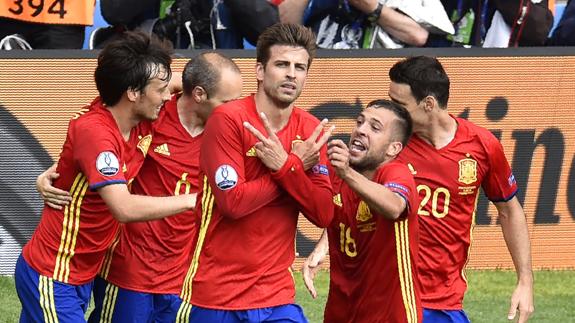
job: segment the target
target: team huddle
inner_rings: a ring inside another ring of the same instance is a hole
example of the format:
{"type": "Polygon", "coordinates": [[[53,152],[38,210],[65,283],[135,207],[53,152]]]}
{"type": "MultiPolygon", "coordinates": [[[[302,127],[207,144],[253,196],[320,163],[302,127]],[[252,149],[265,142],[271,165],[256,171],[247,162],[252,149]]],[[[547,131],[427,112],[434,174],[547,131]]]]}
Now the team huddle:
{"type": "Polygon", "coordinates": [[[38,178],[38,189],[46,202],[39,225],[18,260],[15,273],[16,288],[22,305],[20,322],[84,322],[92,294],[95,306],[87,322],[308,322],[300,306],[295,303],[295,288],[291,269],[295,255],[295,238],[299,213],[325,231],[302,269],[304,281],[312,296],[317,296],[312,280],[328,252],[330,256],[330,284],[324,322],[469,322],[461,304],[467,287],[464,272],[469,252],[476,204],[481,188],[497,208],[502,230],[519,278],[507,316],[525,322],[533,311],[533,284],[529,239],[524,212],[516,197],[517,185],[500,143],[489,131],[448,113],[449,79],[438,59],[422,55],[398,61],[390,70],[389,99],[371,101],[358,115],[348,143],[328,139],[335,128],[293,105],[303,89],[315,53],[316,39],[311,31],[300,25],[275,24],[259,36],[256,52],[257,92],[242,99],[241,71],[232,60],[216,52],[202,53],[185,64],[181,79],[172,76],[170,51],[143,33],[129,33],[101,50],[94,76],[99,96],[72,119],[58,162],[38,178]]]}

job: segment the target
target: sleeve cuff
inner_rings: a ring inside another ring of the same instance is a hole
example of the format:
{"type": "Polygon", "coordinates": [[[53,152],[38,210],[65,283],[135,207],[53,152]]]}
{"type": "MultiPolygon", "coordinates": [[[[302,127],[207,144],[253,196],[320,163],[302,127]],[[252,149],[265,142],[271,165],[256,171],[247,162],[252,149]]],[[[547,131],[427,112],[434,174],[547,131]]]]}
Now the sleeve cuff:
{"type": "Polygon", "coordinates": [[[298,157],[294,154],[289,153],[288,158],[282,167],[282,168],[275,172],[271,172],[271,175],[273,179],[278,179],[282,178],[287,175],[285,174],[298,172],[303,169],[303,164],[299,157],[298,157]]]}

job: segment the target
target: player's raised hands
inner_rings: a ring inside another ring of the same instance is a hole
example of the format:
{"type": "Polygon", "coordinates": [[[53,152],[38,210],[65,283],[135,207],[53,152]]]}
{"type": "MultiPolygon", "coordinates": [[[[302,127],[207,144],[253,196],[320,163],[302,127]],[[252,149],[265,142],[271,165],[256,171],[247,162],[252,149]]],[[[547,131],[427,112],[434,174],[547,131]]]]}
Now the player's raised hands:
{"type": "Polygon", "coordinates": [[[318,163],[320,155],[320,151],[323,146],[327,141],[331,135],[336,126],[333,125],[327,129],[319,139],[318,138],[326,125],[327,125],[329,119],[323,119],[316,127],[310,137],[304,141],[295,145],[293,147],[291,152],[297,156],[301,159],[304,166],[304,170],[308,170],[318,163]]]}
{"type": "Polygon", "coordinates": [[[52,185],[53,181],[59,177],[59,175],[56,171],[56,163],[48,169],[37,177],[36,184],[36,188],[39,193],[44,201],[49,207],[60,210],[64,206],[69,204],[72,199],[68,192],[57,188],[52,185]]]}
{"type": "Polygon", "coordinates": [[[335,171],[338,176],[342,178],[346,175],[349,170],[349,147],[341,140],[337,139],[329,142],[328,145],[328,158],[335,171]]]}
{"type": "Polygon", "coordinates": [[[267,137],[261,133],[261,132],[248,122],[244,122],[244,127],[250,131],[254,136],[260,140],[260,142],[256,143],[254,147],[258,157],[265,165],[273,171],[278,171],[285,163],[288,157],[288,154],[283,147],[282,144],[276,134],[272,129],[266,115],[263,112],[259,114],[267,134],[267,137]]]}

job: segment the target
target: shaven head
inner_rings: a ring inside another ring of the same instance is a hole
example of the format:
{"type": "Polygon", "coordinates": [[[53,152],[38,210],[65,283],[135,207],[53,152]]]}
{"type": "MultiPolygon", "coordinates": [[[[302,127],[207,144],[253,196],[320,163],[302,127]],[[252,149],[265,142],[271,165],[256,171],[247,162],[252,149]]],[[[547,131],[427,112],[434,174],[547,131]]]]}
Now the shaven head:
{"type": "Polygon", "coordinates": [[[236,64],[231,59],[216,52],[207,52],[200,54],[187,63],[182,74],[183,91],[185,95],[191,95],[193,89],[199,86],[204,89],[208,97],[213,96],[216,92],[222,76],[222,71],[227,69],[238,74],[241,74],[240,70],[236,64]]]}

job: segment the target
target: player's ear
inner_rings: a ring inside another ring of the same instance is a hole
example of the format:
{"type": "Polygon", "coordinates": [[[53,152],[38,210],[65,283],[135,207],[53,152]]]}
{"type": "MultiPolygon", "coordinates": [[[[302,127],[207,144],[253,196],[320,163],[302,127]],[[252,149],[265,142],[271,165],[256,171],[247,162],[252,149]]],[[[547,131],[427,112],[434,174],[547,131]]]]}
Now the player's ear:
{"type": "Polygon", "coordinates": [[[192,92],[192,96],[195,102],[198,103],[208,99],[208,95],[205,89],[201,86],[197,86],[193,88],[192,92]]]}
{"type": "Polygon", "coordinates": [[[140,91],[135,90],[132,88],[128,88],[128,89],[126,92],[128,100],[132,102],[135,102],[138,98],[140,94],[140,91]]]}
{"type": "Polygon", "coordinates": [[[429,112],[438,107],[438,103],[435,97],[428,95],[423,100],[425,112],[429,112]]]}
{"type": "Polygon", "coordinates": [[[387,148],[386,154],[391,158],[394,158],[400,153],[403,148],[403,146],[401,142],[399,141],[392,141],[387,148]]]}
{"type": "Polygon", "coordinates": [[[256,77],[258,82],[261,81],[263,81],[265,69],[265,66],[260,62],[259,61],[256,65],[256,77]]]}

